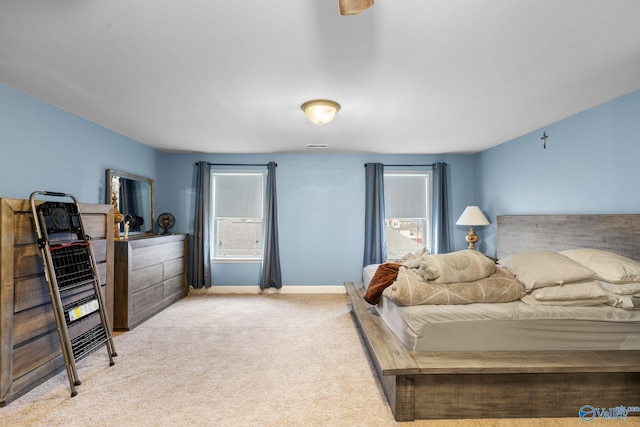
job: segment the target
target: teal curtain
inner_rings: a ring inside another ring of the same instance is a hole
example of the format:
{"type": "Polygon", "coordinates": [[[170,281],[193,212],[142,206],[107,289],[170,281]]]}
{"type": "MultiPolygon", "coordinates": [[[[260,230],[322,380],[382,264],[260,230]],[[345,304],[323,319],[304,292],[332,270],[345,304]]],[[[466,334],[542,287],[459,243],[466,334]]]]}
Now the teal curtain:
{"type": "Polygon", "coordinates": [[[384,166],[380,163],[367,163],[365,166],[365,238],[363,266],[374,264],[381,264],[386,260],[385,221],[384,182],[384,166]]]}
{"type": "Polygon", "coordinates": [[[263,240],[264,244],[260,283],[260,289],[274,288],[279,289],[282,287],[281,271],[279,255],[278,229],[277,214],[276,172],[276,163],[269,161],[267,176],[265,212],[264,219],[264,236],[263,240]]]}
{"type": "Polygon", "coordinates": [[[212,287],[210,257],[210,231],[211,215],[210,211],[211,201],[211,178],[210,165],[206,162],[197,162],[196,181],[196,200],[195,215],[194,242],[192,262],[192,278],[191,282],[194,288],[212,287]]]}
{"type": "Polygon", "coordinates": [[[449,235],[448,216],[448,205],[447,184],[446,163],[435,163],[433,166],[433,199],[432,222],[432,253],[436,254],[449,252],[449,243],[450,239],[449,235]]]}

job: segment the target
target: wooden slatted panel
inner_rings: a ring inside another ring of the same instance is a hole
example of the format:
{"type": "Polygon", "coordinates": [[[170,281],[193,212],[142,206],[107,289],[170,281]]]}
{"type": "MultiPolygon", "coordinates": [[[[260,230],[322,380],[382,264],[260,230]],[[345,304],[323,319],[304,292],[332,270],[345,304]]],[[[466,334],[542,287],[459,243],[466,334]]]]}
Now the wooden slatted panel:
{"type": "Polygon", "coordinates": [[[497,216],[497,255],[498,259],[513,253],[531,250],[551,250],[555,251],[580,248],[592,248],[610,251],[636,260],[640,260],[640,226],[640,215],[634,214],[626,215],[535,215],[497,216]]]}
{"type": "Polygon", "coordinates": [[[476,374],[454,375],[421,375],[415,377],[415,390],[422,398],[416,400],[415,415],[417,419],[503,418],[578,417],[579,410],[585,403],[600,408],[610,408],[622,405],[633,406],[640,397],[640,373],[536,373],[534,374],[476,374]]]}
{"type": "Polygon", "coordinates": [[[411,354],[418,365],[420,373],[429,374],[524,373],[558,373],[579,372],[583,373],[600,372],[633,372],[640,373],[640,350],[628,350],[622,351],[609,350],[605,351],[516,351],[478,352],[416,352],[411,354]]]}

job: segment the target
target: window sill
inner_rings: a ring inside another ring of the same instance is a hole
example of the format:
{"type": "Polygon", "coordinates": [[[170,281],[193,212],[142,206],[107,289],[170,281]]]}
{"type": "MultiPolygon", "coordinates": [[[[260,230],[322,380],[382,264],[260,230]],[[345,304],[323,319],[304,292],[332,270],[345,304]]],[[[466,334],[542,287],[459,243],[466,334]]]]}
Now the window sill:
{"type": "Polygon", "coordinates": [[[237,263],[252,264],[261,263],[262,261],[261,259],[253,258],[213,258],[215,259],[211,259],[211,263],[218,263],[222,264],[229,263],[237,263]]]}

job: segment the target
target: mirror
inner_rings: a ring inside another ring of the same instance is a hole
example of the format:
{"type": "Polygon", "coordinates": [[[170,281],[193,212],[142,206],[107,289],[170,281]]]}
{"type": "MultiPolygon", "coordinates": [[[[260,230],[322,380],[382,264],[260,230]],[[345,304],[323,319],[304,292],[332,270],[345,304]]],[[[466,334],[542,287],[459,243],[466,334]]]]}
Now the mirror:
{"type": "Polygon", "coordinates": [[[153,179],[147,178],[116,170],[107,169],[107,203],[114,204],[114,197],[117,202],[117,209],[123,216],[123,221],[119,224],[120,234],[124,233],[124,225],[128,220],[129,224],[129,234],[153,233],[155,220],[154,209],[154,183],[153,179]]]}

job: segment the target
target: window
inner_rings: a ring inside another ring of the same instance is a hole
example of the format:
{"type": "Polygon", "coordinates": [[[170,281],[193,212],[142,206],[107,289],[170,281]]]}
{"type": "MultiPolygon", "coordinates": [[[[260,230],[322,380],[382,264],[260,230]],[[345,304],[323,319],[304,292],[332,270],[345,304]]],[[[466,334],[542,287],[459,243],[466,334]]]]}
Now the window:
{"type": "Polygon", "coordinates": [[[387,259],[399,259],[408,253],[415,252],[424,248],[430,249],[431,233],[431,171],[412,171],[385,171],[384,175],[386,240],[387,259]]]}
{"type": "Polygon", "coordinates": [[[265,191],[266,171],[246,171],[213,170],[211,184],[213,211],[212,237],[213,259],[218,260],[234,260],[261,261],[262,257],[263,237],[263,218],[265,191]]]}

